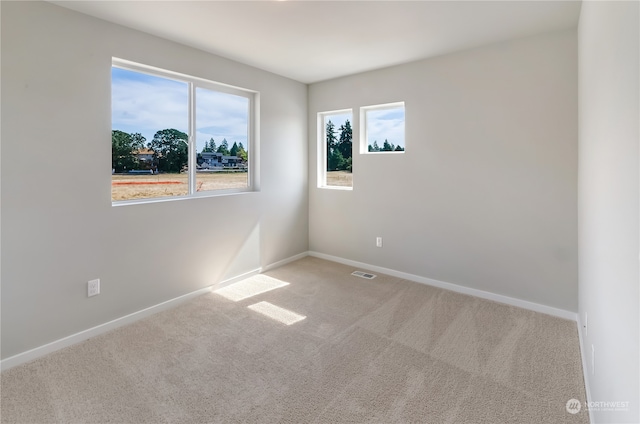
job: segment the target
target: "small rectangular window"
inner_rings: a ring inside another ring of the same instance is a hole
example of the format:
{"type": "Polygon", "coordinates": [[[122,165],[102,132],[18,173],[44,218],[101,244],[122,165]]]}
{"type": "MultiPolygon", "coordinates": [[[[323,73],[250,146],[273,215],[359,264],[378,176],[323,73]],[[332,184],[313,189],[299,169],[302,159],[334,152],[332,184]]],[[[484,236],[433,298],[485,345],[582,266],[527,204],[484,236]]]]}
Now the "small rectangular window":
{"type": "Polygon", "coordinates": [[[252,190],[256,184],[256,177],[253,173],[255,159],[250,155],[257,142],[253,133],[257,93],[185,75],[133,63],[113,58],[112,68],[112,201],[117,202],[193,196],[252,190]]]}
{"type": "Polygon", "coordinates": [[[361,122],[364,127],[361,139],[361,153],[403,153],[405,150],[405,113],[404,102],[364,107],[361,109],[361,122]]]}
{"type": "Polygon", "coordinates": [[[353,154],[352,137],[352,110],[337,111],[320,113],[318,117],[319,132],[318,143],[318,187],[327,188],[349,189],[353,188],[353,169],[352,158],[353,154]]]}

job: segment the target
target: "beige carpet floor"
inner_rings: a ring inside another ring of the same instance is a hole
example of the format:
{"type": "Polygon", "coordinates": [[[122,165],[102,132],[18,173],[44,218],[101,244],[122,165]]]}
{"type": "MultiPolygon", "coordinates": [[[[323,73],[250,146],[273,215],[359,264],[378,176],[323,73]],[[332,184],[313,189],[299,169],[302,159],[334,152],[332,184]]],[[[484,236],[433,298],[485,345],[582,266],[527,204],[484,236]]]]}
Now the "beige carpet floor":
{"type": "Polygon", "coordinates": [[[1,422],[6,423],[471,423],[588,423],[585,410],[570,415],[565,408],[568,399],[585,400],[576,324],[568,321],[383,275],[371,280],[350,276],[353,268],[313,258],[306,258],[214,293],[202,295],[177,307],[7,371],[1,374],[1,422]],[[272,289],[250,297],[246,295],[272,289]]]}

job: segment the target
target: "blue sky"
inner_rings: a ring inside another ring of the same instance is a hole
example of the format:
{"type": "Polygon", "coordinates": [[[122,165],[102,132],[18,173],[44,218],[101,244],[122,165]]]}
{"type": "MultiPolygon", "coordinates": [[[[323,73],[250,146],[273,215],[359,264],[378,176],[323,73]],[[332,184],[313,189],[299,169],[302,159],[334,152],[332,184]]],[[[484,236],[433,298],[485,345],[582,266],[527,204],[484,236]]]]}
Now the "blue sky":
{"type": "MultiPolygon", "coordinates": [[[[405,148],[404,133],[404,127],[405,116],[403,108],[372,110],[367,111],[367,146],[377,140],[379,146],[382,148],[385,139],[396,146],[399,145],[405,148]]],[[[340,126],[344,124],[346,120],[351,121],[353,126],[352,114],[348,113],[339,113],[325,116],[325,122],[331,121],[335,126],[336,136],[338,139],[340,134],[339,130],[340,126]]]]}
{"type": "Polygon", "coordinates": [[[382,148],[385,139],[397,146],[398,145],[405,147],[404,120],[404,108],[394,108],[392,109],[371,110],[367,111],[367,145],[372,144],[377,141],[378,145],[382,148]]]}
{"type": "Polygon", "coordinates": [[[340,131],[339,128],[348,120],[350,121],[353,128],[353,122],[351,113],[340,113],[338,114],[331,114],[325,116],[325,126],[330,120],[334,124],[335,130],[336,139],[339,139],[340,135],[340,131]]]}
{"type": "Polygon", "coordinates": [[[231,148],[234,142],[243,143],[244,147],[248,150],[247,140],[249,99],[244,97],[200,88],[196,88],[196,139],[197,151],[201,152],[205,142],[213,138],[218,147],[225,138],[231,148]]]}
{"type": "MultiPolygon", "coordinates": [[[[150,142],[157,131],[172,127],[188,134],[188,83],[112,67],[112,129],[132,133],[140,132],[150,142]]],[[[249,102],[247,98],[197,87],[196,92],[196,145],[198,153],[212,137],[218,146],[225,137],[231,147],[235,141],[242,142],[248,151],[247,137],[249,102]]]]}
{"type": "MultiPolygon", "coordinates": [[[[188,133],[188,83],[112,67],[112,128],[129,133],[139,132],[150,142],[156,132],[163,129],[172,128],[188,133]]],[[[246,97],[209,90],[198,87],[196,91],[196,145],[198,153],[212,137],[218,146],[225,138],[231,147],[234,142],[242,142],[247,150],[249,101],[246,97]]],[[[399,108],[367,111],[367,144],[373,144],[375,139],[381,148],[385,139],[394,144],[404,147],[404,108],[399,108]]],[[[336,131],[348,120],[352,121],[351,113],[339,113],[326,116],[335,124],[336,131]]]]}

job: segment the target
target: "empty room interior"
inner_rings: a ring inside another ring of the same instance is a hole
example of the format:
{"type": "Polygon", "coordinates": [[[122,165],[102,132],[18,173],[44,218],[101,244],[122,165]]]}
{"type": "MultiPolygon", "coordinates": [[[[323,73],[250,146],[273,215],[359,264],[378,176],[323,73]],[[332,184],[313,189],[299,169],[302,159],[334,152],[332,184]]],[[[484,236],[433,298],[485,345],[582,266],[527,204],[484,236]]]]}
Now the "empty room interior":
{"type": "Polygon", "coordinates": [[[1,258],[0,423],[640,423],[640,2],[634,1],[1,1],[1,258]]]}

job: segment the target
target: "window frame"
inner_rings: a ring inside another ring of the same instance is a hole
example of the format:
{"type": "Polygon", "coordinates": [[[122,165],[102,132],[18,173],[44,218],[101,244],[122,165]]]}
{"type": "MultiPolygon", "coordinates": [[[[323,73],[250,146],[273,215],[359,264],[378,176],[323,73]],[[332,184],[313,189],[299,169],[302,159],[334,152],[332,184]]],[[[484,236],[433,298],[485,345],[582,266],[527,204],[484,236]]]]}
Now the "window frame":
{"type": "Polygon", "coordinates": [[[361,128],[360,135],[360,154],[404,154],[407,148],[406,141],[406,108],[404,100],[399,102],[380,104],[360,107],[360,124],[361,128]],[[367,112],[372,111],[388,110],[402,108],[404,118],[403,122],[404,130],[404,151],[382,151],[372,152],[368,151],[368,127],[367,112]]]}
{"type": "MultiPolygon", "coordinates": [[[[318,136],[317,143],[317,155],[318,159],[317,164],[317,188],[337,190],[352,191],[354,184],[352,179],[352,186],[335,186],[327,185],[327,169],[326,126],[325,117],[332,115],[345,114],[347,113],[351,115],[351,122],[353,123],[353,108],[345,108],[347,109],[342,109],[320,112],[317,115],[318,136]]],[[[353,144],[352,147],[352,158],[353,156],[353,144]]]]}
{"type": "Polygon", "coordinates": [[[211,197],[260,191],[259,170],[259,130],[260,92],[209,80],[119,58],[112,57],[111,69],[116,68],[186,83],[188,92],[188,191],[186,195],[181,195],[124,200],[111,200],[112,206],[118,206],[134,204],[162,202],[205,197],[211,197]],[[198,192],[196,188],[196,168],[197,160],[196,137],[196,88],[199,88],[248,98],[247,141],[247,187],[204,191],[198,192]]]}

